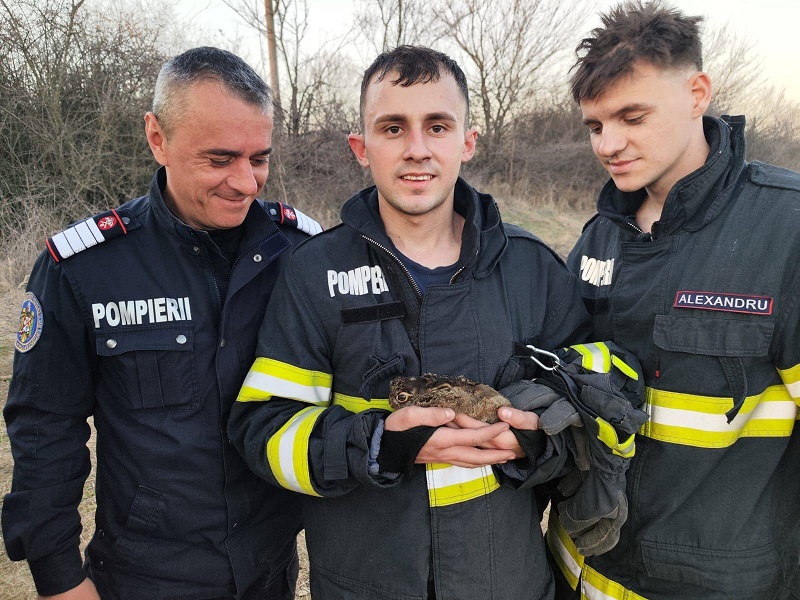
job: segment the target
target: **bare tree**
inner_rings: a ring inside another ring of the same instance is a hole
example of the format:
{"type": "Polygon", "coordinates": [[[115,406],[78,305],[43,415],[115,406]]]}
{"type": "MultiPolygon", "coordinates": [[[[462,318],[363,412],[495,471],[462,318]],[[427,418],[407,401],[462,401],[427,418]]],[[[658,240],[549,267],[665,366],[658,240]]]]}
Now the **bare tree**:
{"type": "Polygon", "coordinates": [[[504,144],[512,114],[529,111],[538,87],[542,86],[549,68],[555,63],[565,48],[571,48],[575,31],[579,30],[590,5],[588,1],[571,5],[555,0],[464,0],[460,2],[444,2],[439,5],[438,16],[442,36],[446,35],[467,60],[466,70],[470,81],[474,104],[478,105],[476,120],[482,127],[484,157],[491,157],[493,150],[504,144]]]}
{"type": "Polygon", "coordinates": [[[734,31],[727,23],[726,24],[720,27],[708,30],[704,36],[704,69],[711,77],[714,88],[714,93],[712,111],[720,114],[740,110],[747,106],[752,106],[758,95],[767,86],[762,67],[762,58],[756,50],[756,44],[747,37],[734,31]]]}
{"type": "Polygon", "coordinates": [[[356,19],[359,37],[367,42],[371,56],[363,58],[369,62],[374,54],[387,51],[401,45],[430,45],[435,41],[434,14],[431,3],[420,0],[360,0],[356,10],[356,19]]]}

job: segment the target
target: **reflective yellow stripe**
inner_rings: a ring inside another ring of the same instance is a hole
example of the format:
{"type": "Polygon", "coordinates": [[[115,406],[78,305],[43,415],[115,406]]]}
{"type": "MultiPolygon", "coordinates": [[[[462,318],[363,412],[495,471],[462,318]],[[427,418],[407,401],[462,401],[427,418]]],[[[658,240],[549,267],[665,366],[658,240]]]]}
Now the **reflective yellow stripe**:
{"type": "Polygon", "coordinates": [[[800,364],[799,364],[785,370],[778,369],[778,372],[788,391],[798,404],[800,404],[800,364]]]}
{"type": "Polygon", "coordinates": [[[598,439],[606,445],[614,454],[624,458],[631,458],[635,453],[635,435],[631,435],[625,440],[621,442],[618,439],[617,433],[612,425],[598,416],[595,419],[598,425],[598,439]]]}
{"type": "Polygon", "coordinates": [[[586,564],[582,573],[581,590],[581,600],[647,600],[645,597],[638,594],[609,579],[598,572],[586,564]]]}
{"type": "Polygon", "coordinates": [[[637,382],[639,378],[639,374],[619,357],[613,354],[610,361],[622,372],[631,379],[637,382]]]}
{"type": "Polygon", "coordinates": [[[429,506],[434,507],[447,506],[474,499],[490,493],[499,488],[499,483],[491,467],[465,468],[442,463],[431,463],[426,465],[427,484],[429,497],[429,506]]]}
{"type": "Polygon", "coordinates": [[[324,372],[308,370],[286,363],[272,359],[262,357],[258,357],[248,373],[237,398],[238,402],[261,401],[266,401],[274,396],[278,396],[320,406],[327,406],[329,402],[332,380],[332,375],[324,372]]]}
{"type": "Polygon", "coordinates": [[[728,447],[743,437],[787,437],[791,435],[798,413],[798,407],[791,397],[786,387],[781,384],[769,387],[760,394],[748,397],[734,420],[728,425],[725,414],[733,405],[732,398],[701,396],[646,388],[646,401],[650,419],[640,430],[640,434],[663,441],[699,447],[714,448],[728,447]]]}
{"type": "Polygon", "coordinates": [[[364,398],[346,395],[334,392],[332,401],[334,405],[339,405],[348,410],[354,413],[358,413],[370,409],[380,409],[392,411],[388,399],[373,399],[369,401],[364,398]]]}
{"type": "Polygon", "coordinates": [[[298,492],[314,496],[321,496],[313,489],[308,461],[309,439],[315,423],[324,411],[322,407],[308,407],[298,412],[277,432],[269,439],[266,449],[267,458],[271,469],[278,482],[282,487],[298,492]]]}
{"type": "Polygon", "coordinates": [[[560,570],[573,590],[576,590],[584,564],[584,557],[579,554],[573,541],[563,528],[555,511],[551,509],[548,521],[548,527],[546,535],[546,541],[560,570]]]}
{"type": "Polygon", "coordinates": [[[611,356],[608,348],[606,344],[601,342],[586,344],[579,344],[570,346],[582,356],[581,366],[586,369],[601,373],[609,373],[611,366],[611,356]]]}

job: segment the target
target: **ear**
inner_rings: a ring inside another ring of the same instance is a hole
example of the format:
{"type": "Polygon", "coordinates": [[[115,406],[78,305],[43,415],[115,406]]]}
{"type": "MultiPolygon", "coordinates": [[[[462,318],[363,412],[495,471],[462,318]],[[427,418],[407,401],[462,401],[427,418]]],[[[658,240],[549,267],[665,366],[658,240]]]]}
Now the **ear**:
{"type": "Polygon", "coordinates": [[[369,168],[369,161],[367,157],[365,143],[363,134],[356,134],[352,133],[348,135],[348,142],[360,165],[365,168],[369,168]]]}
{"type": "Polygon", "coordinates": [[[478,133],[477,127],[472,127],[465,132],[464,137],[464,148],[462,152],[461,163],[465,163],[472,159],[475,152],[478,133]]]}
{"type": "Polygon", "coordinates": [[[710,104],[712,97],[712,84],[709,75],[704,72],[697,72],[690,77],[687,83],[688,88],[693,98],[692,109],[692,117],[697,118],[702,117],[710,104]]]}
{"type": "Polygon", "coordinates": [[[148,143],[155,159],[161,166],[167,166],[167,140],[164,132],[154,113],[148,112],[144,116],[145,124],[145,130],[148,143]]]}

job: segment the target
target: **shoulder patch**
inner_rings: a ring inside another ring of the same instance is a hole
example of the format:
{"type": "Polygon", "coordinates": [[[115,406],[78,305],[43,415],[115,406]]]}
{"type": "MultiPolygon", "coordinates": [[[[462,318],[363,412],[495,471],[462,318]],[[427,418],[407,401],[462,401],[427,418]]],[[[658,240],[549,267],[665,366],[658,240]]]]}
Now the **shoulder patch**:
{"type": "Polygon", "coordinates": [[[749,164],[749,175],[752,182],[758,185],[796,191],[800,191],[800,174],[788,169],[755,161],[749,164]]]}
{"type": "Polygon", "coordinates": [[[15,342],[15,347],[19,352],[24,353],[32,349],[36,344],[40,338],[43,327],[43,312],[40,302],[32,292],[26,292],[23,300],[15,342]]]}
{"type": "Polygon", "coordinates": [[[46,240],[47,249],[53,259],[57,263],[99,243],[127,234],[127,228],[116,210],[112,209],[79,222],[46,240]]]}
{"type": "Polygon", "coordinates": [[[267,212],[274,222],[288,226],[294,227],[312,236],[319,233],[323,230],[322,226],[315,220],[292,206],[278,202],[265,202],[264,205],[267,212]]]}

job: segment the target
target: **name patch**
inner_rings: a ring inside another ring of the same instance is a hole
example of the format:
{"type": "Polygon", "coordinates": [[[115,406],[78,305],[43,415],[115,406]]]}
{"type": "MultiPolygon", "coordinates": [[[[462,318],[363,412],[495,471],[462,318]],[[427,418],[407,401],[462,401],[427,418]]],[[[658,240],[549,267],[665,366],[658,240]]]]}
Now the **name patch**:
{"type": "Polygon", "coordinates": [[[763,315],[771,315],[773,311],[773,305],[774,301],[772,297],[767,297],[737,294],[690,291],[679,291],[676,295],[674,307],[718,311],[763,315]]]}
{"type": "Polygon", "coordinates": [[[332,270],[327,270],[327,280],[330,297],[334,297],[336,293],[343,295],[364,295],[368,293],[379,294],[389,290],[380,266],[370,266],[366,265],[343,272],[339,272],[332,270]]]}
{"type": "Polygon", "coordinates": [[[189,297],[177,298],[162,298],[154,298],[104,303],[93,303],[91,307],[93,315],[95,328],[100,328],[101,321],[105,321],[109,326],[149,324],[172,321],[185,321],[192,320],[189,297]]]}
{"type": "Polygon", "coordinates": [[[611,285],[615,258],[603,260],[581,255],[580,274],[582,281],[598,287],[602,286],[611,285]]]}

